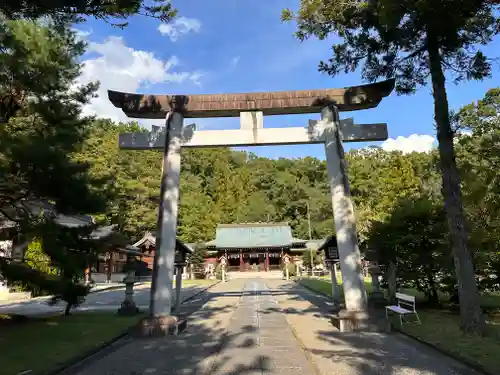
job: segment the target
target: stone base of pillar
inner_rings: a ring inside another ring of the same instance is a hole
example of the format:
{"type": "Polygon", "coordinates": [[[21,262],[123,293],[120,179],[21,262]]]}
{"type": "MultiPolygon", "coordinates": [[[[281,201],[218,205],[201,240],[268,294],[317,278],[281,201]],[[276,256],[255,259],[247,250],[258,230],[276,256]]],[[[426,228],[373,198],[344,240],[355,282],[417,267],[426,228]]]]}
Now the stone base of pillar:
{"type": "Polygon", "coordinates": [[[139,308],[137,308],[136,303],[132,301],[133,302],[123,301],[121,305],[117,312],[119,316],[131,316],[139,314],[140,312],[139,308]]]}
{"type": "Polygon", "coordinates": [[[334,314],[331,319],[332,324],[341,332],[347,332],[368,331],[371,326],[369,322],[369,314],[365,311],[351,311],[343,309],[334,314]]]}
{"type": "Polygon", "coordinates": [[[134,333],[134,336],[139,337],[162,337],[166,336],[177,335],[183,331],[187,327],[187,322],[185,319],[181,319],[175,316],[169,316],[151,317],[147,317],[141,320],[137,328],[134,333]]]}

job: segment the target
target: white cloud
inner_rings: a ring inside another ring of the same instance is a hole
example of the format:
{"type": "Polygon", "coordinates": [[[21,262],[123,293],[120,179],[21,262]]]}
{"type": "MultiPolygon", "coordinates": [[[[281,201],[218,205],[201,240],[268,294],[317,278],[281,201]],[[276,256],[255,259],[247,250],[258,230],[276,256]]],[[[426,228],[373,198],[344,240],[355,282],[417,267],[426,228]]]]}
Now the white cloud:
{"type": "Polygon", "coordinates": [[[381,148],[387,151],[400,151],[404,153],[419,152],[426,152],[430,151],[435,148],[436,144],[436,139],[429,135],[425,135],[413,134],[407,137],[399,136],[395,139],[390,138],[382,143],[381,148]]]}
{"type": "Polygon", "coordinates": [[[171,22],[167,24],[160,24],[158,27],[158,31],[163,35],[167,35],[171,41],[178,41],[179,37],[190,32],[199,32],[201,25],[200,21],[194,18],[180,17],[171,22]]]}
{"type": "Polygon", "coordinates": [[[98,56],[97,57],[85,60],[82,73],[77,83],[84,84],[98,80],[100,84],[97,98],[93,99],[84,109],[85,114],[95,114],[101,117],[106,117],[118,121],[126,121],[127,117],[110,103],[107,97],[107,89],[135,93],[142,85],[168,83],[177,83],[188,81],[198,84],[202,76],[202,72],[172,72],[174,68],[179,65],[179,60],[175,55],[166,61],[159,59],[152,53],[127,47],[121,37],[110,36],[103,43],[90,42],[87,51],[98,56]]]}
{"type": "Polygon", "coordinates": [[[76,28],[72,30],[75,32],[76,36],[81,38],[85,38],[89,36],[93,33],[93,31],[92,29],[88,30],[85,30],[77,29],[76,28]]]}
{"type": "Polygon", "coordinates": [[[236,66],[239,62],[240,58],[240,56],[235,56],[231,61],[231,65],[232,67],[236,66]]]}

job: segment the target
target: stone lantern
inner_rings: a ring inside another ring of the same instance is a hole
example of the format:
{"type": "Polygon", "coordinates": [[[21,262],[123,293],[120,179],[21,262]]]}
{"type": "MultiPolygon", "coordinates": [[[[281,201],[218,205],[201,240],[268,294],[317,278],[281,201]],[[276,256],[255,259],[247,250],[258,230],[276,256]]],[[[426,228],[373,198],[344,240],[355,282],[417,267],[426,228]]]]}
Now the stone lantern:
{"type": "Polygon", "coordinates": [[[368,271],[371,277],[372,285],[372,291],[369,296],[370,299],[376,301],[380,301],[385,299],[384,294],[380,288],[379,277],[382,273],[380,267],[377,262],[372,262],[372,264],[368,267],[368,271]]]}
{"type": "Polygon", "coordinates": [[[125,297],[118,311],[118,315],[125,315],[129,316],[138,314],[139,310],[134,300],[133,295],[134,293],[135,275],[134,263],[137,256],[142,256],[143,254],[139,251],[139,249],[132,246],[128,246],[124,249],[118,249],[114,251],[124,253],[127,255],[127,273],[123,281],[125,284],[125,297]]]}

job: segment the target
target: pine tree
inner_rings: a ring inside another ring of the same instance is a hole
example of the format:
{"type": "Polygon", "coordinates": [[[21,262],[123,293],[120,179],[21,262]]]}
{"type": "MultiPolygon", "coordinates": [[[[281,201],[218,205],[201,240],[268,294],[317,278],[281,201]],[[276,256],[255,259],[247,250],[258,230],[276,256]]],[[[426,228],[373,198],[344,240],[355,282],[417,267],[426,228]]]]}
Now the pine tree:
{"type": "Polygon", "coordinates": [[[188,263],[193,266],[193,272],[196,278],[205,278],[205,259],[207,255],[206,248],[200,244],[196,246],[192,254],[189,256],[188,263]]]}
{"type": "Polygon", "coordinates": [[[39,1],[41,0],[4,0],[0,6],[0,10],[6,18],[15,20],[20,19],[27,19],[34,20],[44,18],[49,18],[58,23],[73,22],[85,22],[88,17],[99,19],[118,27],[124,27],[129,24],[125,22],[114,23],[113,20],[124,20],[135,15],[141,15],[158,19],[163,22],[168,22],[176,15],[176,11],[172,6],[170,0],[154,0],[150,1],[140,0],[113,1],[105,0],[95,0],[91,1],[85,0],[39,1]]]}
{"type": "MultiPolygon", "coordinates": [[[[88,245],[87,232],[94,229],[93,224],[77,230],[85,233],[68,235],[69,228],[65,228],[58,220],[60,214],[76,214],[97,212],[105,210],[107,197],[97,188],[102,182],[88,177],[88,165],[76,162],[71,157],[73,153],[78,152],[87,135],[91,119],[83,116],[81,110],[95,92],[96,83],[78,87],[75,83],[81,72],[81,65],[78,60],[86,47],[68,27],[42,25],[32,21],[8,21],[0,24],[3,32],[0,53],[0,94],[2,105],[0,111],[4,122],[0,127],[0,212],[2,221],[8,220],[15,223],[17,231],[15,249],[23,252],[35,238],[40,240],[43,251],[50,259],[49,264],[60,269],[58,274],[6,259],[0,259],[0,270],[8,281],[20,282],[32,289],[44,290],[62,296],[70,305],[76,302],[72,296],[86,294],[86,289],[78,283],[78,273],[65,262],[73,262],[72,252],[60,257],[59,251],[81,249],[88,245]]],[[[73,266],[83,271],[88,263],[76,261],[73,266]]]]}
{"type": "Polygon", "coordinates": [[[473,79],[479,80],[490,75],[490,62],[477,46],[487,44],[500,30],[500,22],[496,13],[498,2],[493,0],[393,0],[350,1],[338,0],[302,0],[300,9],[296,17],[290,10],[285,10],[282,16],[284,20],[296,19],[298,27],[296,35],[301,41],[313,35],[323,40],[332,33],[342,39],[332,47],[333,57],[319,65],[319,70],[333,76],[343,72],[355,72],[360,66],[362,77],[371,83],[379,78],[396,78],[396,90],[403,94],[413,93],[417,87],[431,82],[434,100],[434,112],[437,129],[443,192],[459,288],[462,329],[469,332],[484,332],[485,322],[480,306],[471,254],[467,246],[468,238],[461,198],[460,179],[456,163],[453,139],[454,133],[450,119],[450,113],[445,84],[445,71],[452,73],[456,82],[473,79]]]}

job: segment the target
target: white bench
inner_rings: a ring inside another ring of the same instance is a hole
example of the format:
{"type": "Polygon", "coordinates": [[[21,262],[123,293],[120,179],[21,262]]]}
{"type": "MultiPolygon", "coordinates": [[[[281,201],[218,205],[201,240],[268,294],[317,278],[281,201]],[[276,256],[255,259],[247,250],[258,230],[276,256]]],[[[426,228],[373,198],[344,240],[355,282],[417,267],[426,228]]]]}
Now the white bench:
{"type": "Polygon", "coordinates": [[[403,324],[410,325],[419,325],[421,324],[415,305],[415,297],[401,293],[396,293],[397,305],[386,306],[386,318],[389,322],[389,313],[394,313],[399,316],[401,327],[403,324]],[[409,321],[404,319],[404,317],[412,317],[413,319],[409,321]]]}

